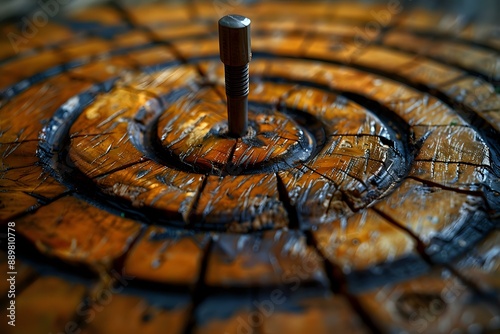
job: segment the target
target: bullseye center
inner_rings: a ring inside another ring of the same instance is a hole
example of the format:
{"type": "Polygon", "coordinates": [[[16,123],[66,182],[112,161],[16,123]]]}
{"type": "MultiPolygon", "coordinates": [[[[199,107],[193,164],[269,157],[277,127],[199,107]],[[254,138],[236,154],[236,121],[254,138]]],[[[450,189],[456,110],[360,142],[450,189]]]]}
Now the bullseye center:
{"type": "Polygon", "coordinates": [[[289,168],[308,159],[312,153],[316,144],[314,138],[290,116],[271,109],[270,107],[250,104],[249,113],[249,126],[245,135],[240,138],[234,138],[229,134],[227,121],[219,117],[208,109],[193,108],[185,117],[170,118],[168,115],[160,119],[158,130],[162,145],[169,155],[196,172],[220,175],[229,175],[252,174],[281,170],[289,168]]]}

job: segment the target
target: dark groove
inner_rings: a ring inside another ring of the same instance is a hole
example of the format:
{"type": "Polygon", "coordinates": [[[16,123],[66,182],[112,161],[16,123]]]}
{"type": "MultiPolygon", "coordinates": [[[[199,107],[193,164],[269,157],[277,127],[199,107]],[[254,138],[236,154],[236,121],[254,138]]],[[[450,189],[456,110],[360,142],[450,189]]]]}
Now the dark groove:
{"type": "MultiPolygon", "coordinates": [[[[493,221],[496,218],[492,215],[495,213],[495,208],[500,204],[500,200],[498,197],[498,192],[493,189],[485,184],[481,184],[482,190],[468,190],[456,188],[448,186],[435,182],[428,180],[423,179],[416,176],[409,176],[408,178],[419,182],[429,187],[436,187],[444,190],[451,191],[455,193],[479,197],[483,200],[484,210],[493,221]]],[[[500,183],[497,182],[497,187],[500,187],[500,183]]]]}
{"type": "Polygon", "coordinates": [[[490,294],[486,293],[480,289],[478,285],[472,281],[466,278],[462,275],[448,262],[439,262],[434,261],[432,257],[426,252],[427,246],[413,231],[406,227],[402,225],[390,216],[384,212],[373,206],[372,209],[375,212],[389,223],[395,227],[403,231],[411,237],[415,241],[416,245],[416,249],[418,253],[423,260],[428,263],[431,268],[435,268],[437,266],[441,266],[447,270],[448,270],[466,285],[470,289],[477,295],[486,301],[494,305],[500,310],[500,301],[490,294]]]}
{"type": "Polygon", "coordinates": [[[307,243],[313,247],[318,255],[320,256],[323,262],[324,270],[330,282],[329,286],[331,291],[335,295],[341,295],[348,301],[354,312],[356,312],[365,325],[372,333],[377,334],[384,333],[364,307],[356,296],[350,292],[349,285],[346,277],[343,273],[341,268],[334,263],[330,262],[319,246],[317,241],[311,231],[304,231],[307,239],[307,243]]]}
{"type": "MultiPolygon", "coordinates": [[[[87,310],[91,309],[93,305],[95,305],[98,301],[99,300],[92,301],[92,299],[90,293],[90,287],[85,287],[85,291],[78,306],[80,310],[87,310]]],[[[75,312],[72,317],[71,321],[75,323],[77,328],[81,331],[83,329],[84,331],[89,324],[89,323],[83,314],[78,313],[79,310],[75,310],[75,312]]],[[[65,330],[65,328],[61,328],[61,330],[65,330]]],[[[93,283],[94,284],[98,284],[97,282],[93,283]]]]}
{"type": "Polygon", "coordinates": [[[444,185],[439,183],[424,179],[414,176],[408,176],[408,179],[412,179],[421,183],[429,187],[435,187],[439,188],[443,190],[454,192],[454,193],[465,194],[465,195],[481,197],[483,200],[485,205],[487,206],[486,209],[490,209],[488,206],[488,201],[485,195],[484,191],[482,191],[466,190],[458,188],[456,188],[444,185]]]}
{"type": "Polygon", "coordinates": [[[191,226],[199,223],[203,223],[203,217],[199,217],[197,216],[196,211],[198,207],[200,199],[205,188],[208,182],[209,176],[210,175],[205,175],[201,184],[197,191],[195,196],[193,200],[189,211],[187,216],[187,220],[188,226],[191,226]]]}
{"type": "Polygon", "coordinates": [[[128,163],[115,168],[105,172],[92,177],[91,178],[92,180],[108,176],[109,175],[128,168],[136,165],[142,163],[149,161],[150,160],[145,157],[141,157],[139,160],[128,163]]]}
{"type": "Polygon", "coordinates": [[[292,230],[300,230],[303,226],[299,215],[296,206],[292,204],[289,195],[288,191],[284,182],[279,173],[275,173],[277,183],[278,199],[283,205],[287,213],[288,217],[288,228],[292,230]]]}
{"type": "Polygon", "coordinates": [[[128,259],[129,255],[138,243],[144,238],[147,231],[148,230],[146,225],[142,225],[139,231],[132,241],[128,244],[127,249],[124,250],[122,254],[113,260],[112,267],[114,269],[118,272],[122,272],[125,266],[126,260],[128,259]]]}
{"type": "Polygon", "coordinates": [[[239,172],[240,168],[240,167],[235,166],[232,161],[233,161],[234,155],[235,152],[239,142],[241,141],[241,138],[234,138],[233,140],[234,142],[229,152],[228,157],[221,171],[221,172],[220,176],[224,176],[237,174],[239,172]],[[236,174],[234,170],[234,169],[236,169],[236,174]]]}
{"type": "Polygon", "coordinates": [[[416,245],[416,249],[420,256],[430,265],[435,265],[425,250],[428,247],[424,243],[412,230],[405,226],[401,224],[392,217],[379,209],[375,205],[371,209],[388,222],[392,225],[399,229],[403,231],[408,235],[414,240],[416,245]]]}
{"type": "Polygon", "coordinates": [[[196,312],[199,306],[205,299],[209,293],[210,288],[206,286],[205,281],[206,274],[208,266],[208,262],[210,254],[212,250],[213,244],[213,240],[214,239],[210,238],[207,245],[201,261],[199,276],[197,281],[191,294],[191,304],[188,313],[188,319],[182,332],[184,334],[192,334],[196,325],[196,312]]]}
{"type": "MultiPolygon", "coordinates": [[[[69,190],[71,191],[66,191],[52,198],[48,199],[49,198],[44,198],[40,200],[37,199],[38,203],[24,211],[16,214],[5,219],[0,220],[0,225],[6,224],[7,222],[12,221],[16,221],[28,215],[30,215],[34,213],[41,208],[50,204],[58,200],[59,199],[73,194],[73,191],[69,190]]],[[[35,198],[37,198],[30,193],[27,194],[31,196],[35,198]]]]}

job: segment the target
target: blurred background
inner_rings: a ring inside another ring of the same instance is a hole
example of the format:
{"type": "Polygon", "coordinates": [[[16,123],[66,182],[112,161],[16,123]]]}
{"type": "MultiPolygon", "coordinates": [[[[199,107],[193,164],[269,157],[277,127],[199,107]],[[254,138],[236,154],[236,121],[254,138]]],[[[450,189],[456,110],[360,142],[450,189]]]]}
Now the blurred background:
{"type": "MultiPolygon", "coordinates": [[[[500,11],[500,1],[494,0],[399,0],[404,4],[405,8],[420,7],[430,10],[445,11],[449,14],[459,14],[464,23],[482,22],[483,23],[495,23],[498,19],[500,11]]],[[[41,3],[48,3],[56,1],[60,4],[64,4],[64,10],[67,12],[83,7],[101,3],[117,2],[128,5],[132,4],[155,3],[188,3],[194,1],[186,0],[182,1],[178,0],[2,0],[0,3],[0,20],[5,20],[9,19],[14,20],[38,9],[41,3]]],[[[360,3],[388,3],[390,0],[359,0],[360,3]]],[[[250,3],[259,2],[259,0],[230,0],[225,2],[238,3],[250,3]]],[[[314,1],[317,2],[329,2],[334,3],[334,0],[329,0],[325,1],[314,1]]],[[[65,11],[61,11],[58,15],[63,15],[65,11]]],[[[291,1],[283,1],[284,4],[291,1]]],[[[213,0],[216,2],[221,0],[213,0]]]]}

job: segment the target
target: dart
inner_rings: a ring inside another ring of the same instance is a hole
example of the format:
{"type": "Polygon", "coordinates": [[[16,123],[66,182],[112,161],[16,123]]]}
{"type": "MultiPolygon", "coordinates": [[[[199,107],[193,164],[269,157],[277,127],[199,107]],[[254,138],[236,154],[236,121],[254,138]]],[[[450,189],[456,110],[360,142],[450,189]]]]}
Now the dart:
{"type": "Polygon", "coordinates": [[[247,132],[248,114],[249,74],[249,63],[251,59],[250,24],[250,19],[240,15],[227,15],[220,19],[218,23],[219,37],[220,59],[224,63],[225,77],[225,83],[227,99],[227,107],[229,134],[236,137],[243,136],[247,132]]]}

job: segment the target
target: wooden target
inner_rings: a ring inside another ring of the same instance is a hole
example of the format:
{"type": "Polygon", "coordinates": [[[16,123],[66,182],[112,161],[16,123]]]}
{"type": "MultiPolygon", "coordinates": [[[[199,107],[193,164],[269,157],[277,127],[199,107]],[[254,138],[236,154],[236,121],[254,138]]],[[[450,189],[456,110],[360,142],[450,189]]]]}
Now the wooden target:
{"type": "MultiPolygon", "coordinates": [[[[16,327],[2,319],[2,333],[282,333],[492,333],[500,330],[499,268],[500,176],[500,27],[481,24],[458,24],[457,17],[406,6],[335,3],[256,2],[246,5],[194,1],[187,4],[158,4],[129,7],[113,4],[80,10],[38,26],[36,21],[3,25],[0,46],[0,217],[4,231],[15,229],[15,270],[9,270],[9,254],[2,250],[2,274],[16,271],[16,327]],[[243,14],[252,20],[248,134],[240,138],[228,137],[223,65],[219,58],[217,20],[228,11],[243,14]]],[[[2,305],[9,306],[9,283],[2,279],[2,305]]]]}

